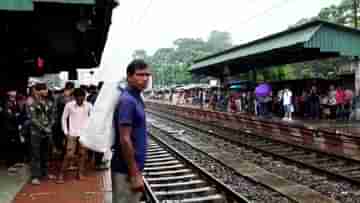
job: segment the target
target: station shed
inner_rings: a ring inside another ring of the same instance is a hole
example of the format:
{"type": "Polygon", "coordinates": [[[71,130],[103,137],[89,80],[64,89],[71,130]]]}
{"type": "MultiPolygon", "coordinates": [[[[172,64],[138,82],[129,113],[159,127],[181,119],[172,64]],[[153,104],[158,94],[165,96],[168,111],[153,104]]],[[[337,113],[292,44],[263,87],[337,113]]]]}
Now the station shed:
{"type": "Polygon", "coordinates": [[[359,63],[360,49],[360,30],[329,22],[316,19],[312,21],[260,39],[244,44],[226,50],[195,61],[190,70],[192,74],[211,76],[219,78],[223,86],[226,85],[228,81],[232,80],[234,75],[251,71],[255,71],[259,69],[270,68],[274,66],[307,61],[318,59],[323,59],[337,57],[349,57],[354,59],[353,61],[355,68],[355,86],[357,93],[360,89],[360,67],[359,63]]]}
{"type": "Polygon", "coordinates": [[[0,50],[0,86],[9,89],[20,89],[26,87],[29,77],[41,77],[47,74],[56,74],[63,71],[68,71],[70,80],[77,80],[78,74],[76,69],[86,69],[99,67],[111,24],[113,9],[119,5],[118,0],[0,0],[0,41],[1,45],[0,50]]]}

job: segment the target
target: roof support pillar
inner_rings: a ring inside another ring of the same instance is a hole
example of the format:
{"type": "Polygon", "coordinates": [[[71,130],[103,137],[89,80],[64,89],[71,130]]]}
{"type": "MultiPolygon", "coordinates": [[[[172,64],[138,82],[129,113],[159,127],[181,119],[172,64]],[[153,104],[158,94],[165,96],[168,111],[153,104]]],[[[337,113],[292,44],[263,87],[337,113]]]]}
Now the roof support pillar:
{"type": "Polygon", "coordinates": [[[360,89],[360,62],[359,57],[355,57],[354,65],[355,67],[355,95],[359,95],[360,97],[360,91],[359,93],[360,89]]]}
{"type": "Polygon", "coordinates": [[[225,89],[227,85],[229,83],[229,79],[231,72],[230,74],[230,70],[228,66],[229,65],[225,65],[224,67],[224,71],[222,77],[221,87],[225,89]]]}
{"type": "Polygon", "coordinates": [[[252,76],[251,74],[252,78],[252,79],[255,83],[257,80],[257,72],[255,67],[253,70],[252,68],[252,76]]]}
{"type": "Polygon", "coordinates": [[[68,79],[71,80],[78,80],[78,73],[76,69],[70,69],[72,70],[68,71],[68,79]]]}

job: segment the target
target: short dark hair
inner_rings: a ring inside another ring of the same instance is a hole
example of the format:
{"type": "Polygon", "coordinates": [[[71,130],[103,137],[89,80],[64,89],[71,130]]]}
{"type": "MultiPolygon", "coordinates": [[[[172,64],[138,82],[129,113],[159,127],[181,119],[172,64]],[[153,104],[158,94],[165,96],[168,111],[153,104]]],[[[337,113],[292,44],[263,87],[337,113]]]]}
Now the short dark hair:
{"type": "Polygon", "coordinates": [[[84,90],[85,92],[88,88],[88,86],[84,84],[80,85],[80,88],[84,90]]]}
{"type": "Polygon", "coordinates": [[[73,93],[74,97],[79,97],[84,96],[85,98],[86,94],[84,90],[80,88],[76,88],[73,93]]]}
{"type": "Polygon", "coordinates": [[[69,90],[67,89],[73,89],[75,85],[74,86],[74,82],[70,81],[68,81],[67,83],[66,81],[65,88],[65,89],[69,90]]]}
{"type": "Polygon", "coordinates": [[[35,88],[37,91],[46,90],[47,88],[47,87],[46,83],[37,83],[35,86],[35,88]]]}
{"type": "Polygon", "coordinates": [[[128,76],[132,76],[135,72],[137,70],[143,70],[149,67],[148,66],[148,65],[144,60],[140,59],[136,59],[132,61],[127,67],[127,74],[128,76]]]}
{"type": "Polygon", "coordinates": [[[97,90],[97,86],[92,84],[88,87],[89,92],[90,91],[96,91],[97,90]]]}

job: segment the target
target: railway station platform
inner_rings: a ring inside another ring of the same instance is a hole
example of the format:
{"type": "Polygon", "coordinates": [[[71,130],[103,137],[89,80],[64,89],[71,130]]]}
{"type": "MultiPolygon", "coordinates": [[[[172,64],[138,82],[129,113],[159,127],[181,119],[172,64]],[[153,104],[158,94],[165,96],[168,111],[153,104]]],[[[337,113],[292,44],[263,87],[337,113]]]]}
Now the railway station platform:
{"type": "Polygon", "coordinates": [[[25,168],[15,175],[10,176],[5,168],[1,168],[0,173],[0,202],[3,203],[74,203],[111,203],[111,183],[110,170],[104,171],[98,171],[92,170],[86,173],[85,179],[80,181],[76,179],[74,175],[70,172],[65,176],[65,184],[56,184],[54,180],[42,180],[40,186],[35,186],[30,183],[30,172],[29,167],[25,168]]]}
{"type": "MultiPolygon", "coordinates": [[[[282,120],[282,119],[278,117],[272,116],[271,118],[267,119],[262,119],[264,120],[268,120],[276,122],[283,122],[281,123],[297,126],[303,126],[310,129],[318,129],[334,131],[341,132],[347,134],[349,134],[360,137],[360,121],[349,121],[327,120],[312,120],[295,117],[292,121],[286,120],[282,120]]],[[[177,105],[180,107],[191,108],[196,109],[200,109],[199,106],[191,105],[187,104],[177,105]]],[[[147,100],[145,101],[159,103],[169,105],[174,105],[172,103],[156,100],[147,100]]],[[[254,115],[250,115],[245,113],[235,113],[235,115],[241,115],[250,117],[254,117],[254,115]]],[[[213,111],[208,109],[203,109],[207,111],[213,111]]]]}
{"type": "Polygon", "coordinates": [[[276,117],[272,117],[271,120],[278,122],[282,122],[286,124],[297,126],[303,126],[310,129],[324,130],[333,131],[337,131],[338,133],[342,133],[360,137],[360,121],[350,121],[328,120],[313,120],[298,118],[295,117],[293,120],[283,120],[280,118],[276,117]]]}
{"type": "MultiPolygon", "coordinates": [[[[335,130],[348,134],[353,134],[351,135],[356,136],[360,137],[360,121],[346,121],[326,120],[316,120],[318,121],[312,120],[308,120],[298,119],[293,121],[295,123],[299,122],[300,123],[307,126],[312,126],[312,128],[320,129],[335,130]]],[[[292,121],[287,121],[290,122],[292,121]]]]}
{"type": "Polygon", "coordinates": [[[360,121],[341,121],[319,120],[293,120],[289,121],[274,117],[268,118],[262,118],[252,115],[241,113],[232,113],[213,111],[206,109],[202,109],[189,105],[174,105],[164,102],[155,100],[146,100],[146,105],[149,109],[160,112],[198,121],[202,121],[241,132],[259,135],[283,142],[305,147],[330,153],[360,161],[360,121]]]}
{"type": "Polygon", "coordinates": [[[0,202],[3,203],[11,203],[16,195],[29,180],[30,178],[30,172],[29,167],[24,166],[26,167],[19,168],[17,173],[15,174],[9,175],[7,170],[8,169],[4,167],[4,164],[0,164],[0,202]]]}

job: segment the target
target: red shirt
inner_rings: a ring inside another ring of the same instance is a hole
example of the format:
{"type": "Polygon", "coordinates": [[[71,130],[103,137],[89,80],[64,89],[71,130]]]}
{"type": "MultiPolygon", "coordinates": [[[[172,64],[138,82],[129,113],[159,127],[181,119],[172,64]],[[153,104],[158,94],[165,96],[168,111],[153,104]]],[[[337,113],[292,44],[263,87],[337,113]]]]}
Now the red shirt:
{"type": "Polygon", "coordinates": [[[345,102],[345,92],[342,90],[338,90],[340,89],[336,90],[336,104],[344,104],[345,102]]]}

